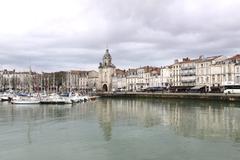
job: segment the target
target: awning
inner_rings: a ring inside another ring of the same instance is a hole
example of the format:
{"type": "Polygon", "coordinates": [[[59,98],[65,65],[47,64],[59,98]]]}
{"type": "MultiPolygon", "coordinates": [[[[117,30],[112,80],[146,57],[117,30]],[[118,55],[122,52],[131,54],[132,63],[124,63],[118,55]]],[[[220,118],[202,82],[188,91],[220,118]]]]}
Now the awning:
{"type": "Polygon", "coordinates": [[[206,86],[195,86],[190,89],[192,90],[197,90],[202,88],[206,86]]]}

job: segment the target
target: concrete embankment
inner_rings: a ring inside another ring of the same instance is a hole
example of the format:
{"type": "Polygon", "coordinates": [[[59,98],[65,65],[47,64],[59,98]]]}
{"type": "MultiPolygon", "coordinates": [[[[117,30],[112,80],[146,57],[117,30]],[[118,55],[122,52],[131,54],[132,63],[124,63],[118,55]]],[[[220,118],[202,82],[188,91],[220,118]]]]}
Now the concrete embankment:
{"type": "Polygon", "coordinates": [[[214,93],[158,93],[140,92],[115,92],[117,93],[109,92],[106,92],[102,93],[98,93],[98,96],[102,97],[121,98],[160,98],[165,99],[191,99],[206,100],[223,101],[239,101],[240,103],[240,94],[232,94],[214,93]]]}

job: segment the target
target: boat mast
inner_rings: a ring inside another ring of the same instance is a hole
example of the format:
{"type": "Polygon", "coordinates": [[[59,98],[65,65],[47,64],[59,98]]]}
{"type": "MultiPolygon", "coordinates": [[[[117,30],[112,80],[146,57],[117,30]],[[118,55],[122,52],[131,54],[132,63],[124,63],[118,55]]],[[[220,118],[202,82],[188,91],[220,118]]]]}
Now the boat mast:
{"type": "Polygon", "coordinates": [[[43,91],[43,83],[42,85],[43,81],[43,71],[40,78],[40,82],[41,92],[43,91]]]}
{"type": "Polygon", "coordinates": [[[50,83],[49,76],[48,74],[47,81],[47,93],[49,94],[50,83]]]}
{"type": "Polygon", "coordinates": [[[57,93],[56,92],[55,83],[55,73],[53,71],[53,84],[52,89],[53,87],[53,92],[57,93]]]}
{"type": "Polygon", "coordinates": [[[31,65],[29,69],[29,74],[28,83],[29,89],[28,89],[30,94],[31,92],[32,94],[32,74],[31,65]]]}

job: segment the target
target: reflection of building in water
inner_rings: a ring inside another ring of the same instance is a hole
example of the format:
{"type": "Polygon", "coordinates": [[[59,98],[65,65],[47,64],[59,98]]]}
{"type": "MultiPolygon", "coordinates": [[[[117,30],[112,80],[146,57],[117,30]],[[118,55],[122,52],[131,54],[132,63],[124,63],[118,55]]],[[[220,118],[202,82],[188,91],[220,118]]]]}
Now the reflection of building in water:
{"type": "Polygon", "coordinates": [[[231,137],[237,140],[240,138],[240,116],[239,118],[240,111],[238,108],[224,107],[224,104],[218,104],[211,102],[205,102],[200,104],[193,102],[189,101],[185,101],[149,100],[123,100],[103,100],[98,112],[100,124],[104,131],[104,135],[107,136],[111,135],[113,124],[117,126],[119,122],[122,125],[131,125],[147,127],[152,127],[156,125],[166,125],[172,127],[176,133],[185,136],[189,136],[201,138],[214,137],[231,137]],[[218,106],[214,107],[211,106],[218,106]]]}
{"type": "MultiPolygon", "coordinates": [[[[174,100],[142,99],[135,100],[127,99],[101,99],[97,101],[81,104],[77,106],[67,108],[62,107],[45,106],[29,108],[17,108],[6,106],[0,107],[0,113],[1,115],[0,122],[9,122],[14,123],[20,121],[27,121],[31,124],[32,121],[46,119],[43,123],[53,119],[57,119],[57,121],[82,120],[86,121],[94,119],[97,115],[97,120],[106,140],[111,140],[114,128],[117,126],[125,126],[143,127],[147,128],[162,125],[169,126],[179,135],[202,138],[215,137],[219,138],[226,137],[230,137],[236,141],[240,142],[240,108],[237,108],[237,103],[231,103],[203,102],[199,103],[195,101],[188,101],[184,100],[180,101],[174,100]]],[[[30,131],[38,126],[34,124],[31,126],[30,131]]],[[[37,124],[41,126],[41,123],[37,124]]]]}
{"type": "Polygon", "coordinates": [[[208,136],[221,137],[227,134],[231,137],[235,135],[236,135],[240,136],[239,134],[240,132],[240,122],[239,124],[240,119],[239,115],[240,111],[236,112],[235,111],[239,108],[223,107],[219,108],[213,107],[210,105],[205,111],[203,110],[197,112],[196,117],[196,125],[197,129],[204,133],[199,136],[208,136]]]}
{"type": "Polygon", "coordinates": [[[104,137],[106,141],[107,141],[111,140],[112,132],[112,115],[113,117],[112,109],[112,105],[111,101],[102,101],[101,105],[99,106],[97,106],[97,114],[99,122],[100,127],[102,128],[104,137]]]}

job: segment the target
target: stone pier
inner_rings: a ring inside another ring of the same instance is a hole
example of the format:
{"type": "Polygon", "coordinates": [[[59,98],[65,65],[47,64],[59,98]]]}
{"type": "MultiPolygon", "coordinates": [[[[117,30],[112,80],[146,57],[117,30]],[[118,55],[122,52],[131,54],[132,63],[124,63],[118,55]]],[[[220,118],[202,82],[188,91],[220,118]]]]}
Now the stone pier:
{"type": "Polygon", "coordinates": [[[239,101],[240,103],[240,94],[233,94],[215,93],[159,93],[153,92],[155,93],[145,92],[102,92],[97,95],[101,97],[120,98],[153,98],[178,99],[188,99],[205,100],[224,101],[239,101]]]}

